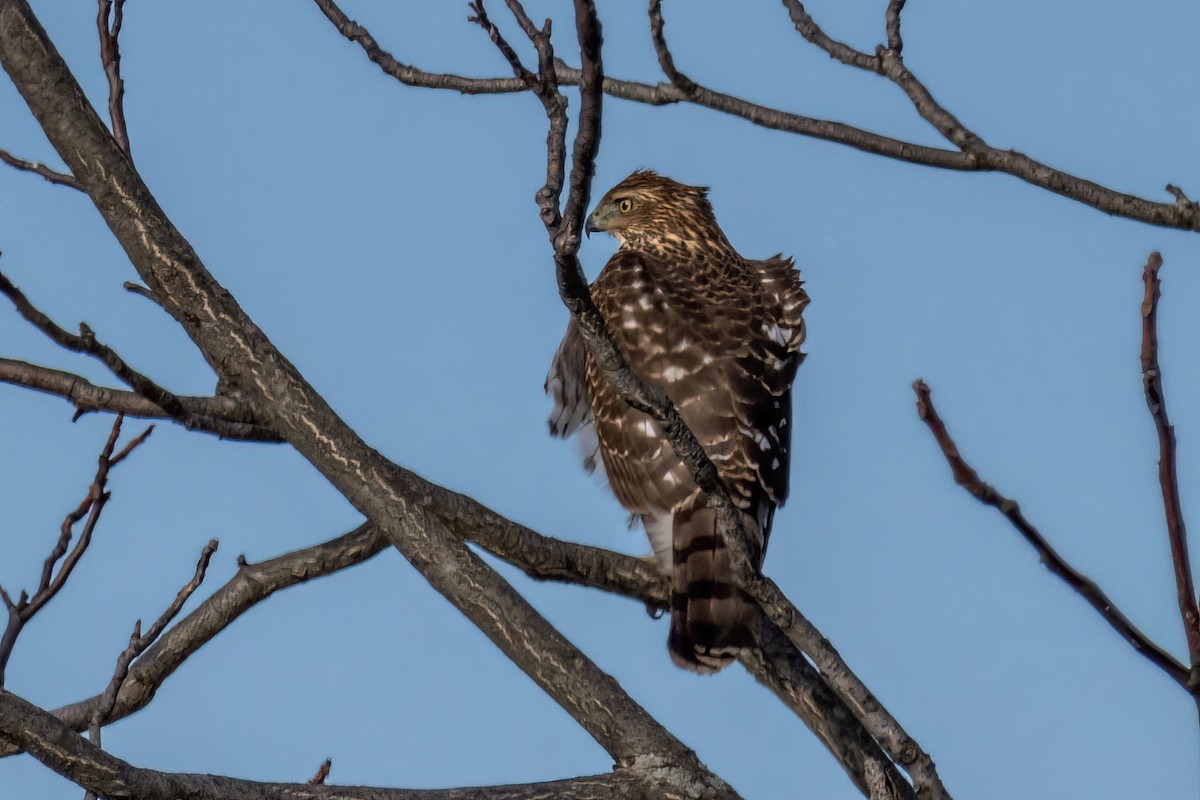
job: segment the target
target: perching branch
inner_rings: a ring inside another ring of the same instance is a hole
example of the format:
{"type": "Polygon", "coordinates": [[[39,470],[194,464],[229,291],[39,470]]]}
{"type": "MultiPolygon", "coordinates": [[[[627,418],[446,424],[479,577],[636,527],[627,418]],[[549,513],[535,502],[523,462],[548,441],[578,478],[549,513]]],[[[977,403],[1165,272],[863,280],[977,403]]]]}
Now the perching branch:
{"type": "Polygon", "coordinates": [[[39,175],[49,182],[82,191],[82,187],[73,176],[59,172],[40,162],[34,162],[18,158],[0,148],[0,161],[16,169],[39,175]]]}
{"type": "Polygon", "coordinates": [[[56,545],[45,561],[37,588],[31,596],[25,591],[21,591],[16,601],[0,586],[0,596],[7,610],[7,622],[3,633],[0,637],[0,687],[4,686],[4,673],[17,639],[24,627],[63,587],[90,544],[95,527],[110,496],[106,490],[109,472],[146,439],[152,430],[153,425],[132,440],[117,455],[113,454],[121,431],[123,416],[118,415],[98,460],[97,471],[83,500],[64,518],[56,545]],[[72,548],[71,543],[74,525],[86,517],[86,522],[72,548]]]}
{"type": "Polygon", "coordinates": [[[1174,430],[1167,416],[1166,403],[1158,357],[1157,310],[1160,293],[1159,269],[1162,265],[1161,255],[1155,252],[1150,254],[1143,272],[1145,291],[1141,308],[1142,326],[1141,364],[1145,397],[1155,425],[1159,444],[1159,479],[1177,590],[1178,602],[1189,651],[1191,667],[1188,684],[1200,703],[1200,619],[1178,486],[1174,430]]]}
{"type": "MultiPolygon", "coordinates": [[[[562,231],[546,224],[553,246],[561,297],[582,332],[590,354],[629,405],[651,415],[661,426],[676,453],[688,467],[695,481],[721,510],[718,523],[728,545],[740,582],[760,603],[770,620],[797,649],[806,646],[821,655],[836,677],[838,690],[849,707],[860,709],[859,720],[870,734],[852,744],[826,736],[824,710],[800,715],[825,742],[865,794],[869,791],[867,772],[879,777],[889,788],[888,797],[912,797],[915,791],[895,768],[900,763],[916,777],[917,791],[931,797],[948,797],[931,760],[863,686],[822,637],[805,641],[803,630],[816,631],[773,583],[760,578],[752,564],[742,525],[742,513],[734,506],[717,470],[665,394],[655,386],[643,383],[629,368],[594,305],[576,254],[579,242],[577,232],[582,224],[599,140],[602,75],[599,27],[589,3],[577,3],[577,27],[586,78],[580,82],[582,100],[572,162],[572,179],[562,231]],[[885,757],[871,737],[890,747],[885,757]]],[[[540,97],[550,121],[547,149],[548,174],[559,175],[565,158],[566,102],[554,102],[559,89],[545,79],[548,61],[554,56],[547,40],[539,42],[536,29],[522,26],[535,42],[539,56],[538,84],[530,88],[540,97]]],[[[475,20],[484,26],[519,78],[532,76],[495,28],[477,12],[475,20]]],[[[546,208],[558,209],[562,185],[550,181],[536,194],[543,219],[555,217],[546,208]]],[[[662,58],[669,61],[659,15],[655,40],[662,58]]],[[[810,688],[814,686],[811,675],[798,675],[793,668],[786,674],[810,688]]],[[[788,694],[778,679],[765,681],[782,697],[788,694]]],[[[658,3],[651,3],[652,15],[656,14],[658,3]]],[[[760,662],[755,674],[764,675],[760,662]]]]}
{"type": "Polygon", "coordinates": [[[1083,597],[1136,651],[1144,656],[1185,689],[1194,694],[1195,690],[1189,687],[1189,670],[1137,628],[1101,589],[1096,583],[1068,564],[1035,527],[1025,518],[1016,501],[1006,497],[980,478],[973,468],[965,462],[932,403],[931,391],[924,381],[918,380],[912,385],[917,397],[917,413],[930,430],[953,472],[955,482],[982,503],[998,510],[1037,552],[1043,565],[1083,597]]]}

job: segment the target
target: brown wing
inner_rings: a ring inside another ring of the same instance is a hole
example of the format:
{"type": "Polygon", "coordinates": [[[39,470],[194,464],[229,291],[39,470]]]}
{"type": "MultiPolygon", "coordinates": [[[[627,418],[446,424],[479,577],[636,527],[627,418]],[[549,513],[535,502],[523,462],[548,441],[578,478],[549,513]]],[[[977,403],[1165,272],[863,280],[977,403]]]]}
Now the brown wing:
{"type": "Polygon", "coordinates": [[[598,465],[598,447],[591,402],[586,376],[588,354],[576,323],[572,317],[552,363],[543,388],[555,403],[547,423],[552,436],[566,438],[578,433],[578,440],[583,456],[583,464],[586,471],[591,474],[598,465]]]}
{"type": "MultiPolygon", "coordinates": [[[[787,497],[790,430],[790,385],[801,357],[798,349],[804,337],[801,313],[807,301],[791,263],[780,258],[759,262],[673,264],[653,255],[624,250],[616,252],[593,286],[593,297],[635,374],[665,390],[743,507],[754,511],[764,531],[769,527],[771,511],[787,497]]],[[[636,513],[676,507],[696,488],[651,418],[627,406],[589,363],[587,376],[601,449],[610,482],[620,501],[636,513]]]]}

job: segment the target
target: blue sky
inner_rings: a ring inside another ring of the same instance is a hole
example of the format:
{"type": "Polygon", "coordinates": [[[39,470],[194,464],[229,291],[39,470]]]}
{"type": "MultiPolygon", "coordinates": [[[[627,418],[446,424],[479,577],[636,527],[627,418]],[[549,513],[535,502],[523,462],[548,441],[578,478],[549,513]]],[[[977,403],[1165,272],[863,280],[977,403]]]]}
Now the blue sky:
{"type": "MultiPolygon", "coordinates": [[[[959,490],[914,410],[910,382],[924,377],[965,456],[1148,633],[1182,659],[1184,652],[1156,477],[1157,446],[1138,372],[1140,271],[1150,250],[1163,251],[1162,368],[1178,440],[1184,513],[1200,508],[1200,349],[1200,238],[1108,217],[1005,176],[939,172],[757,127],[695,107],[652,108],[607,98],[595,196],[639,166],[706,186],[728,238],[748,257],[793,254],[809,285],[808,356],[796,383],[792,497],[777,519],[766,568],[936,761],[956,797],[1195,798],[1200,776],[1195,705],[1052,575],[1000,517],[959,490]]],[[[544,175],[544,114],[532,96],[473,97],[401,87],[340,38],[310,2],[130,3],[122,39],[130,133],[138,169],[211,270],[341,414],[388,457],[544,533],[643,554],[648,547],[607,492],[579,469],[575,449],[546,436],[542,378],[566,321],[533,195],[544,175]]],[[[106,730],[105,746],[141,767],[304,781],[328,755],[334,783],[435,787],[551,779],[608,770],[607,755],[392,551],[364,566],[274,596],[192,657],[143,712],[106,730]]],[[[1200,195],[1200,163],[1195,156],[1200,74],[1184,68],[1200,15],[1193,3],[1011,2],[1001,5],[928,0],[904,12],[906,60],[940,100],[987,140],[1119,189],[1164,201],[1167,181],[1200,195]]],[[[207,538],[222,540],[204,594],[231,576],[238,552],[255,561],[330,538],[359,524],[354,510],[285,447],[229,443],[163,425],[116,474],[95,543],[68,586],[23,634],[8,669],[8,688],[49,708],[102,690],[135,618],[154,618],[188,577],[207,538]]],[[[673,669],[665,653],[666,626],[626,599],[531,581],[502,568],[535,605],[747,798],[859,796],[804,725],[737,667],[706,680],[673,669]]],[[[211,393],[213,378],[184,334],[153,305],[120,289],[135,273],[85,197],[8,169],[0,171],[0,268],[64,326],[82,319],[137,367],[178,393],[211,393]]],[[[667,2],[667,34],[681,70],[720,91],[926,143],[940,144],[894,85],[835,63],[800,38],[777,3],[667,2]]],[[[84,492],[111,420],[93,415],[72,425],[67,403],[0,385],[0,582],[11,592],[33,584],[63,516],[84,492]]],[[[459,3],[345,0],[344,8],[401,60],[429,69],[497,76],[507,67],[459,3]]],[[[35,3],[35,9],[96,104],[106,101],[91,3],[35,3]]],[[[642,3],[600,2],[610,75],[659,81],[642,3]]],[[[111,384],[101,367],[53,347],[7,309],[0,309],[0,354],[68,369],[111,384]]],[[[883,0],[806,4],[828,33],[869,51],[882,38],[883,0]]],[[[0,145],[25,158],[58,162],[10,84],[0,85],[0,145]]],[[[80,791],[26,757],[0,760],[4,797],[75,798],[80,791]]],[[[564,57],[571,62],[569,3],[528,3],[533,16],[555,16],[564,57]]],[[[594,276],[616,244],[593,236],[580,254],[594,276]]]]}

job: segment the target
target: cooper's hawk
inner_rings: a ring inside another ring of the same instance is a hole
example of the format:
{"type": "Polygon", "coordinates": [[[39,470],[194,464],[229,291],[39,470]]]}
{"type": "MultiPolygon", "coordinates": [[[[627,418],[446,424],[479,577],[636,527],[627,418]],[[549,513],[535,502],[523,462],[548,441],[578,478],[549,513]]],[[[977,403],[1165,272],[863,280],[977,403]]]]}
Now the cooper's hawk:
{"type": "MultiPolygon", "coordinates": [[[[776,507],[784,503],[788,490],[791,400],[790,387],[803,356],[799,349],[806,336],[802,313],[809,300],[791,260],[778,256],[762,261],[745,259],[734,250],[715,220],[705,188],[688,186],[649,171],[636,171],[608,192],[588,219],[587,230],[610,232],[621,244],[590,289],[597,306],[632,370],[643,380],[663,388],[718,469],[736,504],[743,510],[757,565],[761,564],[776,507]]],[[[626,405],[589,355],[573,320],[556,354],[545,385],[555,404],[549,423],[553,436],[578,435],[589,472],[601,463],[615,496],[645,527],[661,571],[672,576],[669,651],[676,665],[701,673],[716,672],[735,658],[739,649],[753,643],[757,613],[751,601],[737,589],[714,513],[652,418],[626,405]]]]}

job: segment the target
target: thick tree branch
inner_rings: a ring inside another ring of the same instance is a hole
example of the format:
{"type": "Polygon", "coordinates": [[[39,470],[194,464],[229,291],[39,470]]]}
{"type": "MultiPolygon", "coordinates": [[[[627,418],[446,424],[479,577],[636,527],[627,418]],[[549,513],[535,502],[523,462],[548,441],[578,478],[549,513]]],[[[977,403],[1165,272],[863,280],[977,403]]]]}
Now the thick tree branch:
{"type": "MultiPolygon", "coordinates": [[[[165,773],[133,766],[86,741],[52,715],[10,692],[0,690],[0,733],[17,742],[38,759],[62,775],[103,797],[132,797],[141,800],[347,800],[606,800],[611,797],[644,800],[647,796],[645,769],[618,770],[610,774],[543,783],[439,790],[393,789],[367,787],[266,783],[209,775],[165,773]]],[[[683,799],[687,794],[669,791],[657,796],[683,799]]]]}
{"type": "Polygon", "coordinates": [[[1200,619],[1178,486],[1174,429],[1169,420],[1158,357],[1157,310],[1160,293],[1159,271],[1162,265],[1161,255],[1156,252],[1150,254],[1143,272],[1145,292],[1141,307],[1142,325],[1141,363],[1145,398],[1155,424],[1159,445],[1159,478],[1176,584],[1178,602],[1189,651],[1191,667],[1188,683],[1200,702],[1200,619]]]}
{"type": "Polygon", "coordinates": [[[65,186],[82,191],[81,185],[71,176],[57,171],[40,162],[33,162],[18,158],[0,148],[0,161],[16,169],[39,175],[51,183],[65,186]]]}
{"type": "MultiPolygon", "coordinates": [[[[74,405],[76,419],[89,412],[121,413],[131,417],[157,419],[171,419],[170,415],[154,402],[135,392],[99,386],[78,375],[13,359],[0,358],[0,382],[25,387],[64,398],[74,405]]],[[[246,404],[232,397],[216,396],[208,397],[176,396],[187,415],[187,429],[212,434],[224,439],[270,442],[282,441],[278,435],[271,432],[256,419],[253,410],[246,404]]]]}
{"type": "Polygon", "coordinates": [[[982,503],[998,510],[1037,552],[1044,566],[1082,596],[1136,651],[1144,656],[1189,692],[1196,693],[1189,685],[1189,670],[1137,628],[1100,588],[1096,583],[1068,564],[1024,516],[1016,501],[1004,496],[983,480],[963,459],[932,402],[930,388],[919,379],[913,386],[917,399],[918,415],[930,430],[953,472],[955,482],[982,503]]]}
{"type": "Polygon", "coordinates": [[[241,388],[262,410],[270,425],[314,465],[347,500],[376,525],[430,583],[470,619],[622,765],[654,760],[682,773],[715,796],[736,797],[736,793],[701,765],[696,757],[548,623],[519,594],[424,508],[422,498],[406,491],[410,475],[380,455],[346,425],[208,272],[194,251],[161,210],[143,182],[106,130],[24,0],[0,0],[0,59],[52,143],[86,189],[147,286],[160,298],[224,380],[241,388]]]}

